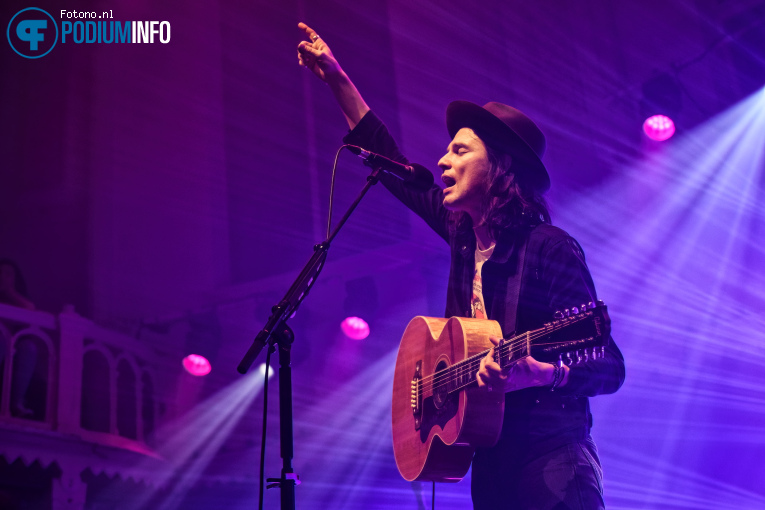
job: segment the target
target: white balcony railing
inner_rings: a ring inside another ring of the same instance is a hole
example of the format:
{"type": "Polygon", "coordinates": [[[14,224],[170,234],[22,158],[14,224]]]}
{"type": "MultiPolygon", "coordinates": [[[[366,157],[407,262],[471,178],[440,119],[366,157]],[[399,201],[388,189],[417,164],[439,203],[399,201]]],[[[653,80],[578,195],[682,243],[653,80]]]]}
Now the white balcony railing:
{"type": "Polygon", "coordinates": [[[63,472],[60,479],[53,482],[53,508],[81,508],[85,490],[79,476],[85,470],[145,480],[152,469],[146,462],[162,462],[151,446],[152,433],[161,421],[156,391],[158,367],[170,366],[176,353],[158,350],[155,345],[101,327],[70,310],[56,315],[39,311],[31,311],[0,304],[0,348],[3,352],[0,376],[0,453],[9,464],[20,458],[26,466],[35,461],[46,467],[55,462],[63,472]],[[94,447],[98,448],[99,455],[93,455],[94,447]]]}

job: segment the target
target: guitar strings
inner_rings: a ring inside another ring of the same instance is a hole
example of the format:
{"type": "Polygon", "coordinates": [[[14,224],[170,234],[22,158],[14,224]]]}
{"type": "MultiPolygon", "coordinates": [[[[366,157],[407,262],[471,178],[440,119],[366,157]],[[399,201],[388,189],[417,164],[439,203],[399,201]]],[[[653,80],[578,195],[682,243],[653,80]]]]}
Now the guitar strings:
{"type": "MultiPolygon", "coordinates": [[[[421,394],[425,391],[427,382],[430,382],[430,389],[435,392],[435,390],[449,384],[449,383],[475,371],[480,367],[480,363],[490,350],[487,350],[450,367],[440,370],[429,377],[433,381],[427,381],[423,377],[419,392],[421,394]]],[[[511,355],[521,351],[525,347],[525,342],[522,342],[523,345],[518,345],[517,347],[510,349],[509,353],[501,353],[511,355]]],[[[475,380],[471,377],[471,383],[475,380]]]]}
{"type": "MultiPolygon", "coordinates": [[[[457,380],[469,374],[475,373],[480,366],[481,361],[489,351],[487,350],[452,366],[437,372],[438,376],[434,375],[428,377],[434,381],[425,381],[425,383],[420,385],[418,392],[420,395],[427,389],[434,391],[457,380]],[[429,387],[425,387],[427,382],[431,383],[429,387]]],[[[518,345],[504,344],[499,350],[501,355],[508,354],[512,357],[516,353],[522,351],[525,346],[525,342],[518,342],[518,345]],[[510,349],[508,353],[502,352],[505,345],[510,349]]],[[[475,382],[475,378],[471,376],[470,380],[466,383],[451,389],[450,391],[456,391],[465,387],[475,382]]],[[[551,342],[537,345],[553,345],[561,342],[551,342]]],[[[517,362],[516,359],[513,363],[517,362]]]]}
{"type": "MultiPolygon", "coordinates": [[[[437,373],[443,374],[439,381],[430,383],[430,386],[423,384],[418,385],[417,396],[420,397],[429,389],[433,394],[438,389],[446,385],[447,387],[454,381],[465,375],[477,372],[478,367],[480,367],[480,362],[482,358],[474,359],[467,359],[460,363],[459,370],[451,377],[444,382],[443,377],[449,377],[448,368],[437,373]]],[[[455,392],[467,387],[476,382],[475,378],[471,376],[467,382],[459,385],[452,388],[448,389],[447,393],[455,392]]],[[[521,350],[522,346],[517,349],[512,349],[510,353],[511,355],[521,350]]],[[[547,344],[536,344],[539,345],[552,345],[559,342],[554,342],[547,344]]]]}
{"type": "MultiPolygon", "coordinates": [[[[429,388],[432,392],[477,370],[481,361],[488,353],[489,349],[436,372],[419,380],[418,389],[418,398],[429,388]]],[[[500,358],[507,355],[511,357],[516,353],[522,351],[528,342],[546,336],[555,331],[562,328],[554,328],[545,327],[535,331],[525,333],[511,338],[495,349],[500,358]]],[[[451,389],[451,391],[456,391],[468,386],[474,382],[474,376],[468,382],[451,389]]],[[[589,316],[589,314],[574,321],[569,321],[562,326],[568,326],[589,316]]],[[[552,345],[561,342],[550,342],[536,345],[552,345]]]]}
{"type": "MultiPolygon", "coordinates": [[[[424,392],[427,383],[431,383],[429,386],[433,391],[456,379],[470,373],[479,367],[481,361],[488,353],[490,349],[465,359],[465,360],[438,371],[431,375],[423,378],[419,382],[419,392],[420,396],[424,392]]],[[[534,333],[525,333],[509,339],[495,350],[500,356],[510,355],[510,357],[524,348],[528,341],[540,338],[551,333],[545,327],[544,331],[538,331],[534,333]]]]}
{"type": "MultiPolygon", "coordinates": [[[[511,354],[517,351],[516,347],[522,347],[528,341],[537,339],[570,326],[583,320],[590,317],[590,313],[586,315],[573,317],[564,324],[555,324],[551,327],[545,327],[518,335],[506,340],[499,348],[501,354],[505,354],[504,349],[511,349],[511,354]]],[[[439,374],[447,374],[450,369],[471,362],[476,359],[480,360],[488,354],[489,350],[487,350],[474,355],[444,369],[438,371],[431,375],[420,379],[423,381],[439,376],[439,374]]],[[[535,344],[538,345],[550,345],[561,342],[552,342],[544,344],[535,344]]]]}
{"type": "MultiPolygon", "coordinates": [[[[501,355],[507,354],[505,351],[510,348],[510,354],[516,353],[518,349],[524,347],[528,340],[534,340],[545,336],[552,332],[547,330],[547,328],[542,328],[533,332],[525,333],[508,339],[500,346],[498,350],[501,355]]],[[[430,379],[445,375],[448,375],[449,370],[476,361],[480,362],[488,353],[490,348],[480,353],[474,355],[450,366],[444,369],[440,370],[429,376],[423,377],[420,381],[425,382],[430,379]]],[[[539,345],[548,345],[546,344],[536,344],[539,345]]]]}
{"type": "MultiPolygon", "coordinates": [[[[426,383],[433,379],[433,382],[443,380],[444,377],[449,377],[451,372],[460,372],[467,368],[473,367],[476,361],[480,366],[480,362],[488,353],[490,349],[474,355],[449,367],[440,370],[429,376],[422,378],[421,382],[426,383]]],[[[514,354],[526,344],[526,335],[524,334],[522,339],[515,337],[509,340],[498,349],[501,356],[509,353],[504,351],[510,350],[509,354],[514,354]]]]}

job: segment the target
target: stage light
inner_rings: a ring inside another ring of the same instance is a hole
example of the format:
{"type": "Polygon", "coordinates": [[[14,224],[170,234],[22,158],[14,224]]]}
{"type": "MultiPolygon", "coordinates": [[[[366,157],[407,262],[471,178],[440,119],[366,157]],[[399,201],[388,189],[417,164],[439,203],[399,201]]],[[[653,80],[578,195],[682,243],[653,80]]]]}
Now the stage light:
{"type": "MultiPolygon", "coordinates": [[[[263,363],[259,366],[258,371],[261,376],[261,377],[265,375],[266,365],[267,364],[263,363]]],[[[274,372],[273,366],[269,366],[268,371],[268,375],[269,379],[273,376],[274,372]]]]}
{"type": "Polygon", "coordinates": [[[682,107],[682,90],[676,77],[667,73],[660,73],[647,80],[641,87],[642,95],[640,102],[640,108],[641,117],[645,120],[643,124],[643,130],[650,139],[657,141],[663,141],[668,139],[675,133],[675,125],[673,119],[677,119],[682,107]]]}
{"type": "Polygon", "coordinates": [[[599,396],[590,403],[600,422],[598,446],[609,469],[609,508],[765,508],[765,497],[736,482],[736,475],[760,469],[739,453],[755,450],[763,441],[761,422],[765,409],[761,367],[765,360],[761,344],[765,322],[761,310],[765,297],[765,265],[761,243],[765,214],[762,203],[765,164],[765,96],[759,92],[689,130],[662,151],[656,151],[622,169],[618,177],[572,197],[557,213],[562,227],[573,230],[587,224],[576,236],[583,246],[598,246],[588,253],[588,264],[597,277],[599,294],[610,304],[613,322],[629,335],[614,335],[627,357],[627,382],[615,397],[599,396]]]}
{"type": "Polygon", "coordinates": [[[370,328],[366,321],[358,317],[347,317],[341,324],[341,328],[344,334],[350,338],[356,340],[362,340],[368,337],[370,333],[370,328]]]}
{"type": "Polygon", "coordinates": [[[370,276],[360,278],[350,280],[345,283],[346,294],[343,306],[343,310],[346,317],[341,324],[341,329],[346,336],[355,340],[363,340],[370,334],[370,323],[374,321],[379,307],[379,301],[377,287],[374,278],[370,276]]]}
{"type": "MultiPolygon", "coordinates": [[[[317,395],[313,405],[295,417],[296,437],[311,437],[311,441],[303,441],[300,458],[301,472],[313,473],[312,483],[301,485],[302,497],[309,501],[334,501],[333,508],[370,508],[368,495],[377,493],[391,503],[381,503],[373,508],[400,508],[402,500],[412,496],[412,488],[402,481],[397,487],[379,488],[379,472],[390,469],[394,463],[392,455],[392,437],[390,433],[379,433],[389,427],[391,416],[391,382],[398,349],[394,348],[370,364],[360,368],[358,372],[334,390],[317,395]],[[328,489],[342,494],[334,494],[327,500],[328,489]],[[328,457],[337,461],[328,463],[328,457]]],[[[450,508],[465,507],[458,504],[450,508]]]]}
{"type": "Polygon", "coordinates": [[[192,313],[187,316],[188,326],[183,354],[187,356],[183,358],[183,367],[193,376],[204,376],[210,373],[212,363],[216,359],[221,340],[221,328],[216,309],[192,313]]]}
{"type": "Polygon", "coordinates": [[[194,376],[204,376],[210,373],[211,369],[211,364],[205,357],[197,354],[190,354],[182,360],[183,365],[187,372],[194,376]]]}
{"type": "Polygon", "coordinates": [[[253,370],[221,389],[173,420],[164,424],[156,431],[155,440],[157,447],[156,455],[146,456],[135,465],[127,463],[123,467],[123,479],[150,480],[145,491],[127,494],[121,484],[111,485],[94,495],[94,508],[114,507],[114,501],[120,501],[119,507],[128,510],[151,508],[158,510],[175,510],[188,506],[188,501],[197,494],[188,495],[236,428],[254,400],[261,394],[264,385],[262,375],[253,370]]]}
{"type": "Polygon", "coordinates": [[[657,141],[664,141],[672,137],[675,132],[675,125],[671,118],[667,116],[658,114],[659,115],[654,115],[646,119],[643,124],[643,132],[651,139],[657,141]]]}

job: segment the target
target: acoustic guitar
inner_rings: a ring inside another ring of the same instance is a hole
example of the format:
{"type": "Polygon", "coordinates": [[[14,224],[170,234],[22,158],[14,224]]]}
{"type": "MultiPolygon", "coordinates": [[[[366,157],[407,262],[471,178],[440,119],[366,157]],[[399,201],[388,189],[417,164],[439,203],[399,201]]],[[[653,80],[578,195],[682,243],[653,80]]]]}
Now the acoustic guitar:
{"type": "MultiPolygon", "coordinates": [[[[489,337],[503,338],[501,328],[496,321],[455,317],[449,319],[418,316],[410,321],[402,337],[395,367],[392,406],[392,431],[395,460],[401,475],[408,481],[458,482],[464,477],[470,466],[475,448],[493,446],[499,438],[504,412],[504,393],[479,390],[475,379],[481,362],[492,346],[489,337]]],[[[494,353],[494,360],[503,368],[509,367],[523,357],[530,355],[540,361],[571,365],[602,357],[610,335],[610,321],[605,304],[600,301],[556,313],[553,321],[540,328],[502,340],[494,353]]]]}

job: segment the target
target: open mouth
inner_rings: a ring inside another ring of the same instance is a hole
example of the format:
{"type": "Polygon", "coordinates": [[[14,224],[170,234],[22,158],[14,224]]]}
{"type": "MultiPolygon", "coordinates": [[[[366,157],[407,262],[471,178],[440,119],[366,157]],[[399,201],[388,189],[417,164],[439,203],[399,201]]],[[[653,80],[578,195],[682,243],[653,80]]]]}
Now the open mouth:
{"type": "Polygon", "coordinates": [[[455,185],[456,184],[456,180],[455,179],[451,177],[446,175],[442,175],[441,178],[444,183],[447,187],[443,190],[445,191],[449,189],[455,185]]]}

